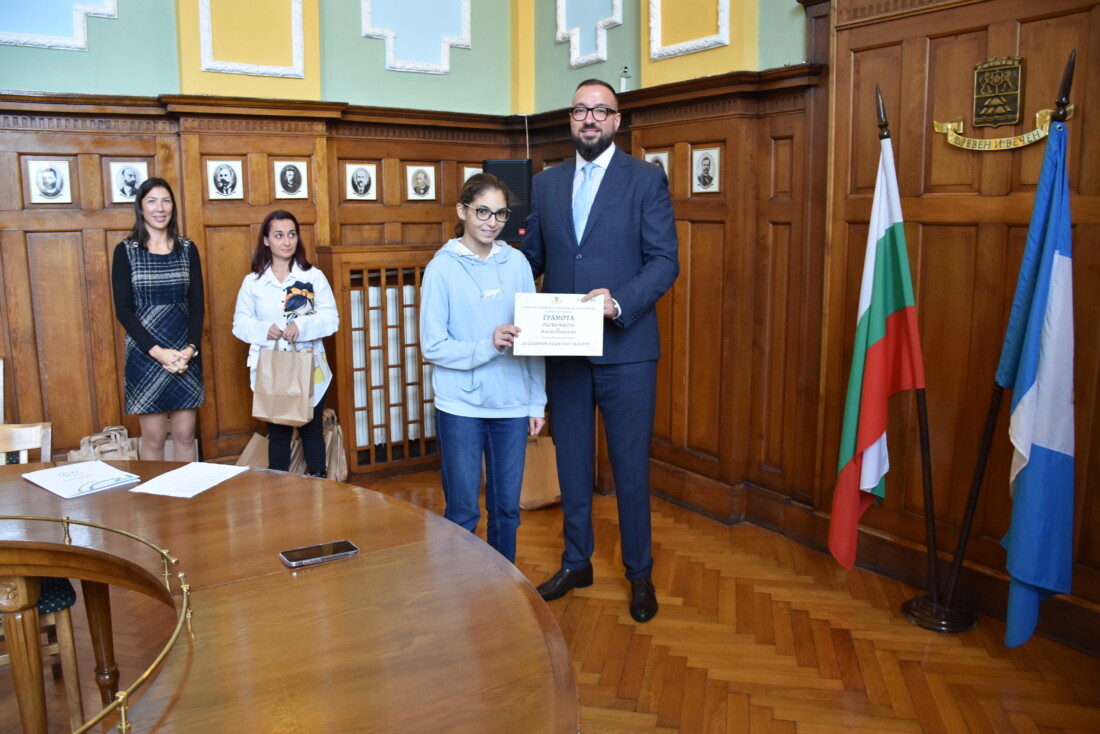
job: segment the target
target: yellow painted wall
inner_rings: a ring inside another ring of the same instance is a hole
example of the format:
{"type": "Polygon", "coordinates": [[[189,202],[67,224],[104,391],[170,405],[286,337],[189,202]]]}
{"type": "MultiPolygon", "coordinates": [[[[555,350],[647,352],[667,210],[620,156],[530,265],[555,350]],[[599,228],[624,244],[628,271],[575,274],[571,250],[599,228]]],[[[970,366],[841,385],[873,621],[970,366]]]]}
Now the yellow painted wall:
{"type": "Polygon", "coordinates": [[[535,43],[531,40],[536,37],[534,0],[511,0],[511,114],[532,114],[535,110],[535,43]]]}
{"type": "MultiPolygon", "coordinates": [[[[639,0],[643,5],[641,32],[641,84],[646,87],[741,70],[756,70],[758,61],[758,23],[757,0],[729,0],[729,45],[653,61],[650,55],[650,21],[648,0],[639,0]]],[[[716,34],[718,30],[718,0],[659,0],[662,29],[662,44],[666,46],[716,34]]]]}
{"type": "MultiPolygon", "coordinates": [[[[307,0],[301,4],[304,45],[304,79],[203,71],[200,38],[199,0],[177,0],[177,20],[181,93],[314,100],[321,99],[318,4],[307,0]]],[[[292,66],[291,0],[210,0],[212,34],[215,60],[259,65],[292,66]]]]}

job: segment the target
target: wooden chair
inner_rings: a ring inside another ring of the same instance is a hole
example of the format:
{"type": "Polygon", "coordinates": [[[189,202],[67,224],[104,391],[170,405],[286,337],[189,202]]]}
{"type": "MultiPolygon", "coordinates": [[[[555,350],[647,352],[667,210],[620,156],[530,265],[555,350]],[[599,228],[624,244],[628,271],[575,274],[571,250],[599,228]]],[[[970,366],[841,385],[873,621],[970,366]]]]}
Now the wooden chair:
{"type": "MultiPolygon", "coordinates": [[[[42,629],[46,636],[46,644],[42,647],[43,657],[60,658],[53,665],[53,677],[64,676],[71,725],[74,730],[84,723],[84,715],[71,617],[71,609],[76,600],[76,592],[68,579],[42,577],[40,581],[41,592],[36,607],[42,629]]],[[[40,449],[40,461],[49,462],[52,458],[52,423],[35,423],[31,424],[0,424],[0,453],[8,463],[27,463],[29,450],[40,449]],[[10,461],[17,455],[19,462],[10,461]]],[[[1,654],[0,665],[10,665],[9,655],[1,654]]]]}
{"type": "Polygon", "coordinates": [[[25,463],[29,462],[28,451],[35,449],[40,449],[40,462],[48,462],[52,460],[52,423],[13,424],[0,424],[0,453],[9,454],[19,453],[19,461],[12,461],[5,457],[5,463],[25,463]]]}

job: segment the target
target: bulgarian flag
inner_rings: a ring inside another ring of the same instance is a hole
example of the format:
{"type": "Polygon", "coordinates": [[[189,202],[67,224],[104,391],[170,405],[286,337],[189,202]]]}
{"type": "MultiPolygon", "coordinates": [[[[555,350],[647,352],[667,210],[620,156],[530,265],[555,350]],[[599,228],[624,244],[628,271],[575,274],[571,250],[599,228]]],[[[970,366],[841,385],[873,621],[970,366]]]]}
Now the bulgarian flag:
{"type": "Polygon", "coordinates": [[[887,448],[888,396],[903,390],[923,388],[925,383],[915,304],[890,138],[881,139],[881,151],[870,223],[859,302],[858,318],[850,377],[845,405],[839,457],[839,475],[833,498],[828,542],[831,553],[847,569],[855,564],[859,519],[876,498],[885,497],[885,475],[890,468],[887,448]]]}

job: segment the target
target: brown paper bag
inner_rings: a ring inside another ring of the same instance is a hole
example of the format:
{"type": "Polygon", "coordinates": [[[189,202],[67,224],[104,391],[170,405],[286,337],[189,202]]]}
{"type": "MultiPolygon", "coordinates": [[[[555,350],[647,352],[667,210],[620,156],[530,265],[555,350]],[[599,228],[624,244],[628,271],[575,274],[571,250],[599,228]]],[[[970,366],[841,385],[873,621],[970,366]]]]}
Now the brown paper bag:
{"type": "Polygon", "coordinates": [[[348,472],[347,458],[344,449],[342,429],[338,421],[337,415],[333,409],[326,408],[323,413],[323,430],[327,468],[327,478],[339,481],[346,479],[348,472]]]}
{"type": "Polygon", "coordinates": [[[552,439],[548,436],[536,436],[527,438],[525,465],[520,498],[520,509],[525,510],[533,510],[560,502],[560,492],[556,462],[556,453],[552,439]]]}
{"type": "Polygon", "coordinates": [[[304,448],[297,431],[292,432],[290,444],[290,454],[288,472],[293,474],[306,475],[308,471],[304,455],[304,448]]]}
{"type": "Polygon", "coordinates": [[[267,468],[269,463],[268,454],[268,438],[258,433],[254,433],[236,463],[237,466],[247,466],[255,468],[267,468]]]}
{"type": "Polygon", "coordinates": [[[313,408],[313,350],[299,350],[284,351],[276,349],[262,349],[259,354],[255,383],[252,415],[256,418],[265,422],[291,426],[302,426],[312,418],[313,408]]]}

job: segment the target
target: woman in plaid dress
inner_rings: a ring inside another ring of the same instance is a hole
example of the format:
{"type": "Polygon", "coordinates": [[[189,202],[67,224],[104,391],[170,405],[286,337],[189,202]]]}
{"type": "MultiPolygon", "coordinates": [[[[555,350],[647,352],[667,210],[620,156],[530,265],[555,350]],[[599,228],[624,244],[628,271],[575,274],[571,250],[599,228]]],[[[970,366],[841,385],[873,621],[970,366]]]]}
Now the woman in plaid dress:
{"type": "Polygon", "coordinates": [[[142,436],[141,459],[163,460],[166,437],[171,430],[175,460],[196,461],[195,448],[196,409],[206,401],[198,347],[204,318],[202,273],[196,245],[179,235],[173,193],[168,183],[160,178],[149,178],[139,187],[135,203],[136,221],[130,236],[115,247],[112,276],[116,316],[126,331],[125,413],[139,415],[142,436]]]}

